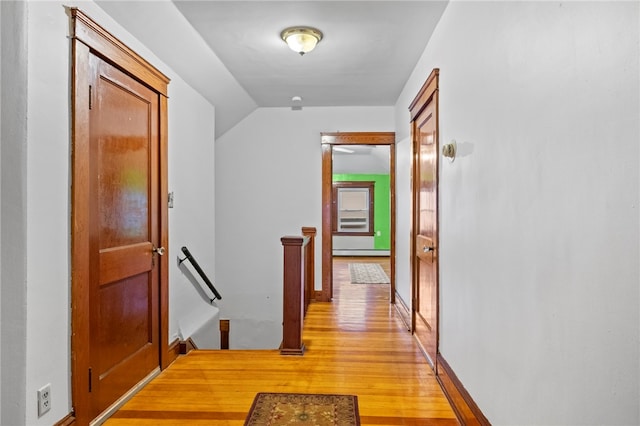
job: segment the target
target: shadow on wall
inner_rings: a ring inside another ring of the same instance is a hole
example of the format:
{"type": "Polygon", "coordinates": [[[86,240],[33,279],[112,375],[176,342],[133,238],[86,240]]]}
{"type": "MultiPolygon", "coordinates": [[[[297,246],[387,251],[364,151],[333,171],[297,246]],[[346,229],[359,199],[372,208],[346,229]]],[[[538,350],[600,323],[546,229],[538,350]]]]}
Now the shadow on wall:
{"type": "Polygon", "coordinates": [[[474,151],[474,144],[470,142],[457,142],[456,152],[456,156],[459,157],[463,157],[470,156],[474,151]]]}
{"type": "Polygon", "coordinates": [[[191,271],[181,258],[177,255],[177,265],[180,270],[185,278],[192,284],[200,296],[208,303],[213,305],[214,299],[213,295],[209,295],[205,290],[200,283],[198,279],[191,271]]]}
{"type": "Polygon", "coordinates": [[[202,315],[188,315],[178,320],[178,325],[180,340],[185,341],[190,338],[198,349],[220,349],[219,318],[219,308],[215,305],[213,296],[209,295],[200,283],[198,278],[194,275],[181,257],[177,255],[177,265],[185,278],[193,285],[200,296],[206,303],[211,305],[211,310],[202,315]]]}

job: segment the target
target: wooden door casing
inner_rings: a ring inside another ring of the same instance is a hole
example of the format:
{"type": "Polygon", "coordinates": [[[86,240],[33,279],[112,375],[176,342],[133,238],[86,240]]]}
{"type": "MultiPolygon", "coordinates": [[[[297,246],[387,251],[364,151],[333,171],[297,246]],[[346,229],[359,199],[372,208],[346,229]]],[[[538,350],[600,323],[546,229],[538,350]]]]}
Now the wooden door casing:
{"type": "Polygon", "coordinates": [[[396,255],[396,162],[395,132],[322,132],[321,136],[322,150],[322,235],[322,291],[317,300],[327,302],[332,300],[333,294],[333,247],[332,243],[333,225],[332,211],[333,201],[333,162],[332,158],[333,146],[346,145],[382,145],[389,146],[390,184],[390,226],[391,230],[390,253],[390,303],[395,305],[396,287],[395,281],[396,255]]]}
{"type": "Polygon", "coordinates": [[[439,244],[438,225],[439,221],[438,198],[438,143],[439,139],[438,128],[438,81],[439,71],[435,68],[410,106],[413,159],[412,164],[412,241],[411,247],[412,271],[412,330],[437,375],[437,357],[439,350],[439,277],[438,262],[439,244]]]}
{"type": "MultiPolygon", "coordinates": [[[[71,338],[72,406],[76,424],[89,424],[95,415],[90,387],[99,373],[92,368],[96,360],[90,349],[95,340],[105,339],[109,333],[101,335],[91,332],[91,324],[96,322],[96,312],[107,312],[105,307],[96,311],[91,308],[97,291],[108,282],[116,282],[128,274],[133,274],[133,281],[140,280],[140,276],[148,275],[155,284],[152,289],[155,294],[146,297],[154,300],[152,311],[146,318],[155,317],[154,321],[148,323],[138,317],[137,329],[145,328],[152,342],[138,346],[151,347],[142,358],[153,358],[155,365],[166,368],[175,357],[168,341],[168,259],[166,255],[152,259],[150,242],[163,247],[168,247],[167,168],[167,92],[169,79],[77,8],[66,9],[71,19],[72,37],[72,98],[71,219],[72,225],[71,248],[71,338]],[[99,57],[114,70],[122,71],[138,85],[139,90],[150,90],[155,100],[154,124],[149,125],[157,142],[156,155],[148,161],[156,168],[153,179],[156,186],[153,199],[149,201],[148,212],[158,223],[152,227],[154,234],[145,242],[115,241],[117,249],[100,244],[100,211],[97,207],[99,182],[91,178],[93,170],[99,165],[98,154],[91,142],[93,127],[90,107],[97,101],[94,85],[97,73],[91,57],[99,57]],[[123,258],[131,259],[131,262],[122,262],[123,258]],[[103,281],[102,286],[94,283],[103,281]]],[[[115,354],[105,354],[104,359],[97,362],[102,366],[118,364],[115,354]]],[[[119,325],[113,323],[110,334],[114,335],[119,325]]],[[[133,297],[134,304],[140,304],[140,297],[133,297]]],[[[111,400],[106,394],[96,400],[111,400]]],[[[138,283],[136,294],[144,293],[138,283]]]]}

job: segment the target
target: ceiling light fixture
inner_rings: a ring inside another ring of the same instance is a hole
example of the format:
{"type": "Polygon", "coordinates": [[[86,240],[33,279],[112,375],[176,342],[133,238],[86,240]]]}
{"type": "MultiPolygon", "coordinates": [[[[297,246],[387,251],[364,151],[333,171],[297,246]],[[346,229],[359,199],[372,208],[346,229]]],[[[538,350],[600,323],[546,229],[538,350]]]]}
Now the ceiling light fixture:
{"type": "Polygon", "coordinates": [[[297,26],[299,27],[293,27],[287,28],[281,32],[281,37],[292,50],[302,55],[309,52],[314,49],[318,42],[322,40],[323,36],[322,32],[314,28],[297,26]]]}

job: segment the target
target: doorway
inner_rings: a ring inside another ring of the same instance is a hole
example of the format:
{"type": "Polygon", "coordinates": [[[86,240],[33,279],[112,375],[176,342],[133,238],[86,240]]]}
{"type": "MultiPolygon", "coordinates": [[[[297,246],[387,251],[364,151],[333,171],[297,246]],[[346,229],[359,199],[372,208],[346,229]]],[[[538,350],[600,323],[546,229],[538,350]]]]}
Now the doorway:
{"type": "Polygon", "coordinates": [[[334,236],[355,239],[355,245],[341,247],[342,253],[368,256],[376,254],[376,237],[380,240],[387,238],[390,286],[389,295],[390,304],[395,302],[395,132],[349,132],[347,133],[322,133],[322,204],[323,208],[322,241],[322,290],[320,296],[315,298],[324,301],[330,301],[333,296],[333,270],[334,236]],[[388,218],[380,221],[388,220],[389,236],[383,236],[383,230],[375,228],[375,176],[363,174],[356,178],[353,174],[341,173],[342,183],[335,186],[334,155],[339,155],[376,150],[385,154],[388,162],[388,218]],[[340,215],[339,211],[341,188],[344,192],[343,204],[350,207],[343,209],[343,220],[339,221],[340,215]]]}
{"type": "Polygon", "coordinates": [[[71,290],[72,316],[72,399],[76,423],[85,424],[108,415],[136,388],[168,365],[168,260],[164,248],[168,244],[167,175],[167,78],[75,7],[70,10],[73,31],[72,46],[72,235],[71,242],[72,274],[71,290]]]}
{"type": "Polygon", "coordinates": [[[434,69],[410,106],[412,150],[412,220],[411,243],[412,285],[412,330],[435,373],[438,374],[437,360],[439,351],[439,236],[438,232],[439,218],[438,200],[439,182],[438,178],[439,140],[439,122],[438,99],[439,69],[434,69]]]}

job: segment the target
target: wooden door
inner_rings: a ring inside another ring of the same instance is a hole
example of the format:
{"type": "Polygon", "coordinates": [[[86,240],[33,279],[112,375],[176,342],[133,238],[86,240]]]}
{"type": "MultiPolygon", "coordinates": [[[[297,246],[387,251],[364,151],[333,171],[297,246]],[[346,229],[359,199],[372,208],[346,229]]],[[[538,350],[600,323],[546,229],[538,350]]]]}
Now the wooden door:
{"type": "Polygon", "coordinates": [[[433,368],[437,373],[438,338],[439,340],[438,317],[439,294],[438,287],[438,111],[437,70],[435,70],[412,105],[413,179],[412,270],[413,274],[412,327],[416,337],[426,354],[433,368]]]}
{"type": "Polygon", "coordinates": [[[91,413],[94,418],[160,366],[159,335],[159,262],[156,258],[163,250],[154,249],[159,245],[159,129],[158,124],[159,98],[158,94],[96,56],[90,55],[90,67],[93,78],[91,82],[89,191],[90,211],[90,324],[91,413]]]}
{"type": "Polygon", "coordinates": [[[159,255],[168,244],[167,165],[167,100],[168,78],[77,8],[70,8],[71,28],[72,78],[71,221],[71,337],[72,399],[75,424],[85,425],[94,420],[100,422],[111,412],[112,404],[136,389],[136,385],[169,365],[177,355],[177,342],[168,343],[168,257],[159,255]]]}

